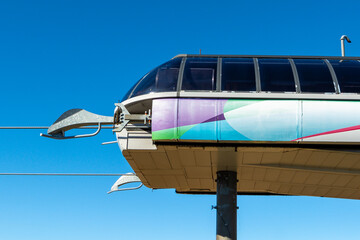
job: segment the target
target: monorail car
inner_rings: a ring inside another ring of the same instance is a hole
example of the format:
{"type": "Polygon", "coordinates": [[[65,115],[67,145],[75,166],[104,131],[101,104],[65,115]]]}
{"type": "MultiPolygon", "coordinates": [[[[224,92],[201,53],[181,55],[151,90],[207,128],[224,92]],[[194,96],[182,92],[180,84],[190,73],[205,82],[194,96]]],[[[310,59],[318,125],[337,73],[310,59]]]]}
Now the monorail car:
{"type": "Polygon", "coordinates": [[[360,57],[256,56],[201,55],[178,55],[171,60],[152,70],[137,82],[128,92],[121,103],[116,104],[114,117],[99,116],[80,109],[73,109],[65,113],[49,128],[47,137],[65,139],[64,131],[81,126],[98,125],[98,130],[93,134],[69,137],[93,136],[99,132],[102,124],[113,124],[122,153],[137,175],[146,186],[153,189],[174,188],[179,193],[216,193],[216,184],[217,174],[224,171],[237,173],[237,194],[265,194],[298,195],[360,199],[360,57]]]}
{"type": "Polygon", "coordinates": [[[216,171],[237,171],[239,181],[237,186],[238,194],[274,194],[319,196],[360,199],[360,157],[358,149],[360,142],[360,58],[346,57],[261,56],[197,55],[180,55],[150,71],[131,88],[121,102],[130,113],[139,114],[151,109],[151,129],[127,128],[117,133],[119,144],[125,157],[145,185],[152,188],[174,188],[181,193],[216,193],[216,171]]]}

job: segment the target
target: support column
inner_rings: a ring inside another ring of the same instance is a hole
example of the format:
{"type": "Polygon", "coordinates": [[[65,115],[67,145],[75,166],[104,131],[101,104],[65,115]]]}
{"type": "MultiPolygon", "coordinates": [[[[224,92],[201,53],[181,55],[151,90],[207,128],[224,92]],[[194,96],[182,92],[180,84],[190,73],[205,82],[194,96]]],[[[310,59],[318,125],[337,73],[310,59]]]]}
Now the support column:
{"type": "Polygon", "coordinates": [[[218,171],[217,174],[217,204],[216,209],[217,213],[216,228],[216,240],[237,240],[237,173],[230,171],[218,171]]]}

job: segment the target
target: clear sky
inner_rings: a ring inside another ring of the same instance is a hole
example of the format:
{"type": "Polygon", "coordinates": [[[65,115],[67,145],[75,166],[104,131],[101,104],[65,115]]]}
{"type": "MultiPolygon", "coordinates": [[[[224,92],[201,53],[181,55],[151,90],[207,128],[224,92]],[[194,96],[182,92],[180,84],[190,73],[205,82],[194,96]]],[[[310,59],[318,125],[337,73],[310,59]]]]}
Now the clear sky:
{"type": "MultiPolygon", "coordinates": [[[[112,115],[114,105],[139,78],[153,68],[180,53],[198,53],[200,48],[204,54],[321,55],[340,55],[340,36],[347,33],[353,43],[346,45],[347,56],[360,56],[359,1],[276,1],[212,1],[208,0],[190,1],[127,1],[115,0],[97,1],[89,0],[35,1],[2,0],[0,4],[0,126],[48,126],[65,111],[72,108],[82,108],[98,114],[112,115]]],[[[0,239],[52,240],[145,239],[215,239],[215,222],[216,212],[210,207],[217,203],[214,195],[181,195],[172,190],[152,190],[145,187],[139,190],[112,194],[106,194],[118,177],[30,177],[0,176],[0,239]]],[[[305,197],[270,197],[238,196],[238,239],[359,239],[359,229],[360,201],[352,200],[305,197]]],[[[132,172],[117,145],[100,146],[102,142],[115,140],[115,136],[107,129],[94,138],[63,141],[58,141],[39,137],[40,130],[0,130],[0,172],[120,173],[132,172]]]]}

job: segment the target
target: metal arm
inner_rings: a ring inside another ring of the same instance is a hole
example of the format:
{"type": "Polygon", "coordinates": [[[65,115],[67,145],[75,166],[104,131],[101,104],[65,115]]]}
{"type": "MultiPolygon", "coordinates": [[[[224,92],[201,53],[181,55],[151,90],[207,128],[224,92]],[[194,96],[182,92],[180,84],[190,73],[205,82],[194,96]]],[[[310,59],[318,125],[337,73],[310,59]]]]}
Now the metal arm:
{"type": "Polygon", "coordinates": [[[130,113],[123,104],[117,102],[113,117],[109,116],[105,116],[99,115],[86,111],[82,109],[72,109],[67,111],[60,116],[48,129],[47,134],[40,134],[40,136],[46,137],[59,140],[78,138],[91,137],[97,135],[100,131],[103,125],[114,125],[113,132],[121,132],[131,121],[132,125],[128,128],[149,128],[151,120],[151,112],[149,109],[149,113],[145,112],[145,114],[130,114],[130,113]],[[93,126],[95,125],[99,126],[98,127],[95,133],[79,135],[69,136],[65,136],[65,132],[72,129],[88,127],[89,126],[93,126]]]}
{"type": "Polygon", "coordinates": [[[97,135],[101,130],[101,125],[99,122],[98,126],[98,130],[97,128],[96,132],[90,134],[86,134],[70,136],[65,136],[63,132],[59,134],[53,135],[49,135],[41,133],[40,132],[40,136],[49,138],[53,139],[62,140],[76,138],[80,138],[91,137],[97,135]]]}
{"type": "Polygon", "coordinates": [[[91,137],[96,135],[100,132],[102,125],[113,125],[113,117],[103,116],[91,113],[82,109],[71,109],[62,114],[48,129],[47,134],[40,134],[40,136],[46,137],[59,140],[78,138],[91,137]],[[65,136],[65,132],[72,129],[79,128],[86,126],[92,126],[97,124],[98,128],[94,133],[70,136],[65,136]]]}
{"type": "Polygon", "coordinates": [[[130,114],[124,105],[120,103],[116,103],[115,105],[116,107],[114,113],[114,125],[117,125],[116,126],[113,131],[116,132],[120,132],[128,125],[130,121],[134,123],[139,123],[144,127],[149,127],[151,122],[151,111],[149,108],[149,113],[145,112],[144,114],[130,114]]]}
{"type": "Polygon", "coordinates": [[[121,176],[113,185],[108,193],[111,193],[117,191],[134,190],[141,188],[143,185],[143,184],[139,178],[133,173],[128,173],[128,174],[121,176]],[[131,183],[135,183],[139,182],[141,184],[135,187],[125,188],[119,189],[120,186],[131,183]]]}

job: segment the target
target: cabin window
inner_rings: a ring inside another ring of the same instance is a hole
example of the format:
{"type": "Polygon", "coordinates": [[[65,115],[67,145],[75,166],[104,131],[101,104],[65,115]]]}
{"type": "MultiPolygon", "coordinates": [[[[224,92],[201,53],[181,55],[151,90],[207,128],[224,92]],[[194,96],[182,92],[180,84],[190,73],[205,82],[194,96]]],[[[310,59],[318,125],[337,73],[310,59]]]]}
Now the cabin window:
{"type": "Polygon", "coordinates": [[[240,59],[232,58],[224,58],[222,61],[222,79],[221,90],[226,91],[256,91],[255,72],[254,63],[252,58],[238,58],[240,59]]]}
{"type": "Polygon", "coordinates": [[[158,92],[171,91],[176,91],[180,65],[182,60],[181,58],[177,58],[161,66],[157,69],[156,84],[156,91],[158,92]]]}
{"type": "Polygon", "coordinates": [[[314,59],[294,59],[299,78],[301,92],[311,92],[322,93],[329,92],[334,93],[335,91],[333,80],[329,69],[324,60],[314,59]]]}
{"type": "Polygon", "coordinates": [[[143,77],[139,82],[135,89],[133,93],[130,97],[134,97],[140,95],[146,94],[151,92],[155,92],[176,91],[178,75],[179,75],[179,70],[181,62],[181,58],[176,58],[156,68],[143,77]]]}
{"type": "Polygon", "coordinates": [[[216,88],[217,64],[217,58],[188,58],[186,62],[183,77],[182,90],[203,90],[214,91],[216,88]]]}
{"type": "Polygon", "coordinates": [[[132,88],[128,90],[128,91],[125,95],[122,100],[123,101],[127,100],[132,92],[137,83],[132,87],[132,88]]]}
{"type": "Polygon", "coordinates": [[[292,70],[291,65],[288,59],[258,59],[260,73],[261,91],[272,92],[296,92],[295,85],[294,76],[292,70]]]}
{"type": "Polygon", "coordinates": [[[340,88],[340,92],[345,93],[360,93],[360,62],[353,60],[329,60],[335,72],[340,88]]]}

